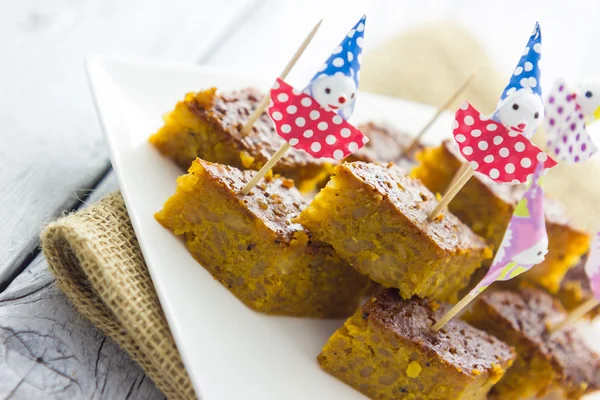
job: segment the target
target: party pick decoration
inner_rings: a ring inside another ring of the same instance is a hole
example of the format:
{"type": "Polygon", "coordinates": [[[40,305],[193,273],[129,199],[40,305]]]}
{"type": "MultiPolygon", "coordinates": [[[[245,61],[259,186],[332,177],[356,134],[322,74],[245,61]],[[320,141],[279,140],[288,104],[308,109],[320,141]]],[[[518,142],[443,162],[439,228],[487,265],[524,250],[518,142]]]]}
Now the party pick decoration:
{"type": "Polygon", "coordinates": [[[453,134],[461,153],[469,163],[470,168],[460,176],[429,216],[433,220],[467,182],[476,171],[487,176],[496,182],[517,184],[525,182],[534,172],[535,166],[538,162],[544,163],[550,168],[555,166],[556,162],[526,138],[514,131],[510,131],[503,125],[483,116],[471,105],[465,101],[456,113],[453,125],[453,134]]]}
{"type": "Polygon", "coordinates": [[[353,27],[302,92],[298,91],[281,79],[277,79],[270,92],[271,102],[268,112],[279,136],[286,140],[285,144],[275,153],[242,190],[242,194],[246,195],[285,153],[291,147],[303,150],[317,158],[330,158],[340,160],[363,147],[368,140],[359,130],[346,121],[352,114],[357,93],[366,16],[363,16],[353,27]]]}
{"type": "MultiPolygon", "coordinates": [[[[564,79],[558,79],[554,84],[546,102],[546,110],[545,127],[547,134],[547,144],[549,153],[559,160],[568,163],[575,163],[584,162],[597,152],[598,150],[587,131],[584,114],[582,108],[579,104],[581,97],[577,95],[576,91],[568,87],[564,79]]],[[[600,98],[600,90],[598,94],[600,98]]]]}
{"type": "Polygon", "coordinates": [[[587,277],[588,277],[593,295],[592,299],[589,299],[571,311],[567,317],[552,329],[554,331],[559,331],[569,326],[570,326],[594,308],[600,305],[600,232],[597,232],[591,244],[590,248],[584,269],[587,277]]]}
{"type": "MultiPolygon", "coordinates": [[[[320,20],[313,28],[304,40],[284,69],[278,78],[285,79],[314,37],[320,26],[323,20],[320,20]]],[[[248,134],[256,121],[262,114],[269,103],[270,99],[270,95],[266,94],[258,105],[254,112],[249,117],[246,123],[242,128],[241,132],[243,136],[248,134]]]]}
{"type": "Polygon", "coordinates": [[[485,277],[458,303],[435,324],[432,329],[437,331],[495,281],[504,281],[509,280],[530,269],[543,261],[548,251],[548,238],[545,225],[544,204],[544,192],[542,186],[542,176],[544,169],[544,162],[539,162],[531,179],[529,187],[517,205],[507,229],[490,268],[485,277]]]}
{"type": "MultiPolygon", "coordinates": [[[[527,144],[544,118],[544,106],[541,96],[541,87],[540,83],[541,73],[540,67],[542,44],[541,28],[537,22],[506,88],[503,91],[496,109],[490,118],[482,116],[478,113],[469,117],[468,125],[477,123],[496,130],[494,135],[498,137],[497,142],[506,140],[507,133],[513,138],[519,135],[526,139],[527,144]],[[481,121],[492,120],[486,123],[481,121]],[[503,127],[501,130],[498,124],[503,127]]],[[[429,216],[429,220],[433,220],[439,213],[456,195],[474,174],[471,165],[481,169],[477,172],[482,172],[498,182],[521,183],[522,179],[514,178],[506,180],[502,177],[519,174],[511,171],[514,165],[516,172],[519,168],[519,164],[507,161],[503,166],[508,169],[503,170],[491,165],[485,166],[477,159],[471,159],[470,154],[466,154],[472,162],[470,167],[468,163],[461,166],[451,181],[441,202],[429,216]],[[497,174],[497,178],[492,177],[497,174]]],[[[488,162],[484,157],[480,160],[487,164],[493,164],[497,163],[498,156],[503,157],[511,148],[503,146],[502,154],[486,154],[488,162]]],[[[532,168],[536,160],[522,154],[524,164],[523,168],[532,168]]],[[[476,147],[465,145],[466,151],[478,152],[476,147]]],[[[486,132],[484,129],[472,128],[475,135],[486,132]]],[[[486,152],[487,148],[480,148],[481,152],[486,152]]],[[[466,136],[461,133],[457,140],[466,136]]],[[[487,140],[480,144],[485,147],[487,140]]],[[[515,144],[515,140],[508,139],[515,144]]]]}

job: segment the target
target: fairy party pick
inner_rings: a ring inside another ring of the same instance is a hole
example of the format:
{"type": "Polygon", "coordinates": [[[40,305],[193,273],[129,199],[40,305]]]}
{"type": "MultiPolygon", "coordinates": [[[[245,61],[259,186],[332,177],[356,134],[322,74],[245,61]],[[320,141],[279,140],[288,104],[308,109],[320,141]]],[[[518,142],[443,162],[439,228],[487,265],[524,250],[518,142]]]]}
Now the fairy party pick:
{"type": "Polygon", "coordinates": [[[353,111],[358,90],[361,54],[363,45],[366,16],[363,16],[347,34],[301,93],[282,79],[277,79],[270,92],[271,102],[268,111],[278,135],[287,141],[271,158],[242,190],[243,195],[247,194],[284,154],[291,147],[305,151],[315,158],[329,158],[340,160],[363,147],[368,140],[357,128],[347,122],[353,111]]]}
{"type": "MultiPolygon", "coordinates": [[[[312,29],[296,51],[292,58],[288,63],[278,78],[285,79],[312,40],[319,28],[323,20],[321,19],[312,29]]],[[[270,94],[266,94],[258,105],[254,112],[249,116],[247,122],[242,128],[241,132],[243,136],[248,134],[256,121],[262,114],[269,103],[270,99],[270,94]]]]}
{"type": "Polygon", "coordinates": [[[570,312],[569,315],[552,329],[554,331],[559,331],[569,326],[570,326],[594,308],[600,305],[600,232],[597,232],[591,244],[590,248],[584,268],[586,276],[589,280],[590,285],[593,295],[593,297],[584,302],[570,312]]]}
{"type": "Polygon", "coordinates": [[[599,104],[595,104],[600,98],[600,90],[591,87],[590,83],[584,84],[583,95],[568,86],[563,78],[556,80],[546,102],[546,108],[545,129],[547,133],[547,140],[548,152],[561,161],[568,163],[577,163],[585,161],[595,154],[598,150],[587,131],[586,118],[593,119],[599,104]]]}
{"type": "Polygon", "coordinates": [[[541,32],[538,22],[535,27],[508,84],[502,94],[496,111],[489,117],[483,115],[466,101],[456,113],[453,125],[453,134],[461,153],[468,162],[459,169],[445,195],[429,216],[429,220],[435,219],[476,172],[486,175],[496,182],[515,184],[524,183],[533,172],[537,161],[543,161],[549,169],[557,164],[529,140],[544,119],[544,109],[541,93],[540,79],[541,75],[540,65],[541,57],[541,32]]]}
{"type": "Polygon", "coordinates": [[[536,167],[528,188],[517,205],[491,266],[486,275],[466,296],[443,316],[431,329],[437,331],[477,296],[494,282],[509,280],[530,269],[543,261],[548,251],[548,238],[546,230],[544,210],[544,192],[542,186],[544,161],[536,162],[536,167]]]}

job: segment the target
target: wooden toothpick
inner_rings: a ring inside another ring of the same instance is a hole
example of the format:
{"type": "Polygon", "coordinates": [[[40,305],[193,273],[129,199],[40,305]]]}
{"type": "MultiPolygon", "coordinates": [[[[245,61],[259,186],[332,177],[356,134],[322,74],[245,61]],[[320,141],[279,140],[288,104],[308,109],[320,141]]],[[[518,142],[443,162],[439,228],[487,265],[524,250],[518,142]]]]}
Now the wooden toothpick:
{"type": "Polygon", "coordinates": [[[459,302],[455,305],[438,321],[431,327],[433,331],[437,332],[453,318],[457,314],[467,306],[470,302],[476,298],[477,294],[469,293],[459,302]]]}
{"type": "Polygon", "coordinates": [[[279,149],[256,174],[244,187],[242,190],[242,195],[247,195],[252,189],[271,169],[291,147],[287,142],[286,143],[279,148],[279,149]]]}
{"type": "Polygon", "coordinates": [[[443,106],[439,108],[435,115],[428,121],[415,137],[411,143],[407,146],[405,150],[405,154],[410,155],[414,151],[416,147],[420,142],[423,136],[433,124],[439,117],[458,97],[469,85],[475,77],[475,74],[471,74],[462,84],[452,95],[443,106]]]}
{"type": "Polygon", "coordinates": [[[468,162],[462,164],[453,177],[451,181],[448,185],[445,192],[444,191],[444,196],[448,193],[449,189],[453,187],[461,176],[468,170],[470,166],[468,162]]]}
{"type": "Polygon", "coordinates": [[[431,222],[435,219],[452,200],[465,185],[474,174],[474,170],[467,164],[467,168],[465,172],[459,177],[454,185],[448,189],[446,194],[443,197],[439,203],[429,215],[427,219],[431,222]]]}
{"type": "MultiPolygon", "coordinates": [[[[284,80],[310,43],[318,30],[323,20],[321,19],[313,28],[292,57],[279,77],[284,80]]],[[[241,130],[242,135],[244,136],[248,134],[256,121],[262,114],[268,105],[270,100],[270,94],[267,90],[267,92],[255,110],[254,113],[249,116],[248,120],[241,130]]]]}
{"type": "Polygon", "coordinates": [[[553,332],[557,332],[572,325],[586,314],[597,306],[600,305],[600,301],[595,298],[591,298],[586,301],[570,312],[567,317],[555,326],[550,329],[553,332]]]}

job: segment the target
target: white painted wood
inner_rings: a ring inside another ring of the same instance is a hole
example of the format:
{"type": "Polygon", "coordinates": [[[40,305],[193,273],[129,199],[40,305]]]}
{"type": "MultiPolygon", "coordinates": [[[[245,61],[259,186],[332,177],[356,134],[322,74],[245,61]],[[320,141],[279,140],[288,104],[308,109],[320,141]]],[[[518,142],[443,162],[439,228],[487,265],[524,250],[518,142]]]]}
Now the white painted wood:
{"type": "Polygon", "coordinates": [[[200,1],[196,0],[57,0],[47,1],[24,0],[0,3],[0,191],[0,281],[11,280],[11,271],[17,271],[29,252],[34,250],[41,225],[65,209],[70,209],[77,202],[76,191],[90,186],[109,165],[107,151],[102,137],[86,82],[83,65],[85,56],[94,53],[120,53],[189,61],[201,59],[234,27],[239,16],[249,11],[255,0],[200,1]]]}
{"type": "Polygon", "coordinates": [[[145,375],[142,369],[133,362],[127,354],[75,310],[55,283],[41,254],[28,269],[16,279],[6,291],[0,295],[0,398],[21,399],[51,398],[68,399],[160,399],[165,397],[145,375]]]}
{"type": "MultiPolygon", "coordinates": [[[[146,376],[142,369],[116,344],[77,312],[57,286],[41,253],[24,272],[20,274],[0,296],[0,398],[23,399],[51,398],[64,399],[161,399],[165,397],[146,376]]],[[[99,186],[95,192],[86,202],[92,203],[118,187],[114,174],[110,174],[99,186]]]]}

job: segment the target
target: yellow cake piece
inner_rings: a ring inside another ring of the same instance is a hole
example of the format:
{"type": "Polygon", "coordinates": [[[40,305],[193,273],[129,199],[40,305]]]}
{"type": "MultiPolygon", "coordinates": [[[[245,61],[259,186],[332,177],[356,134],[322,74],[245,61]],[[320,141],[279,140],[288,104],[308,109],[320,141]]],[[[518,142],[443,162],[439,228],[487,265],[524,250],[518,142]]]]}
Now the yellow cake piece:
{"type": "Polygon", "coordinates": [[[336,331],[327,342],[318,358],[321,368],[373,399],[386,400],[400,399],[441,400],[483,400],[493,385],[501,379],[506,369],[510,367],[515,357],[513,350],[506,344],[458,319],[450,321],[441,331],[436,333],[431,330],[432,323],[441,317],[448,308],[420,299],[402,300],[395,289],[386,289],[365,304],[336,331]]]}
{"type": "Polygon", "coordinates": [[[477,236],[454,216],[449,213],[431,222],[426,219],[437,203],[434,195],[418,181],[407,177],[401,169],[395,166],[353,162],[337,166],[331,179],[299,217],[299,221],[311,231],[316,239],[331,244],[342,258],[364,275],[385,286],[398,288],[403,298],[409,298],[414,295],[453,302],[457,301],[458,291],[467,284],[471,275],[491,254],[483,239],[477,236]]]}
{"type": "Polygon", "coordinates": [[[355,310],[370,284],[369,280],[355,271],[339,257],[331,246],[311,238],[310,233],[301,225],[291,221],[307,204],[291,180],[280,178],[263,179],[246,197],[240,194],[242,188],[255,173],[197,159],[190,167],[189,173],[178,178],[176,193],[166,201],[162,210],[155,217],[163,226],[184,237],[189,250],[202,266],[250,308],[272,314],[309,317],[346,317],[355,310]]]}
{"type": "MultiPolygon", "coordinates": [[[[178,102],[173,110],[164,117],[164,126],[150,138],[150,142],[164,155],[176,162],[182,169],[187,170],[196,157],[209,161],[232,166],[241,169],[259,170],[286,141],[278,136],[268,115],[264,113],[255,123],[251,131],[246,135],[241,134],[241,129],[264,95],[255,89],[250,88],[218,94],[215,87],[201,92],[187,94],[183,101],[178,102]]],[[[273,168],[273,172],[294,180],[297,187],[304,192],[314,190],[316,185],[329,177],[334,160],[317,159],[300,150],[290,149],[273,168]]]]}
{"type": "MultiPolygon", "coordinates": [[[[475,232],[486,239],[491,248],[495,251],[501,242],[516,205],[525,190],[522,185],[497,184],[481,174],[475,174],[450,203],[449,210],[457,216],[475,232]]],[[[545,206],[546,224],[549,242],[549,250],[544,262],[519,276],[517,280],[529,280],[542,286],[555,294],[559,290],[561,280],[569,268],[574,265],[587,250],[589,245],[589,234],[573,226],[561,204],[546,196],[545,206]]],[[[412,170],[412,176],[419,179],[434,193],[444,193],[451,180],[461,165],[462,156],[460,156],[454,142],[446,141],[436,148],[426,148],[416,155],[420,164],[412,170]]],[[[478,278],[484,277],[486,270],[482,269],[478,278]]]]}

